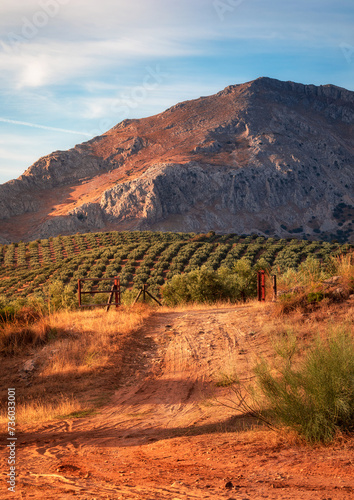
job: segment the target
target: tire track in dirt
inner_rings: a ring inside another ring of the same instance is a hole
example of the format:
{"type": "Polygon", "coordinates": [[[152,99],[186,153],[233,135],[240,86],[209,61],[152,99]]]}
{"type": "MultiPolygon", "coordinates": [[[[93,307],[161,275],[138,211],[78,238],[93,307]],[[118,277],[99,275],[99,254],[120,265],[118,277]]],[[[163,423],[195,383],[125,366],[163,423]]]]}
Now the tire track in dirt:
{"type": "MultiPolygon", "coordinates": [[[[178,312],[170,313],[157,313],[147,321],[139,334],[151,339],[151,350],[139,354],[139,358],[143,355],[144,363],[136,367],[132,358],[121,387],[116,392],[110,404],[94,417],[48,424],[38,430],[36,437],[29,435],[22,445],[32,458],[31,469],[24,472],[23,479],[26,484],[49,483],[53,482],[66,490],[72,486],[72,491],[81,491],[81,485],[66,482],[57,477],[43,475],[43,463],[53,467],[65,457],[84,457],[87,450],[102,447],[138,446],[177,436],[188,434],[196,429],[214,428],[220,421],[228,419],[232,413],[229,409],[217,407],[210,401],[215,391],[215,378],[225,367],[225,359],[233,360],[239,345],[239,330],[228,327],[235,308],[178,312]],[[138,376],[131,375],[137,367],[138,376]]],[[[87,495],[105,491],[102,484],[98,489],[90,489],[87,484],[87,495]]],[[[237,307],[240,314],[247,315],[247,307],[237,307]]],[[[123,498],[140,498],[135,493],[123,498]]],[[[161,491],[158,498],[165,498],[161,491]]]]}
{"type": "MultiPolygon", "coordinates": [[[[131,429],[136,429],[140,434],[142,430],[148,431],[150,439],[156,430],[157,434],[163,430],[185,428],[196,424],[200,421],[204,423],[215,423],[215,409],[204,405],[205,401],[211,398],[215,391],[215,380],[225,370],[231,370],[236,359],[241,357],[238,351],[240,332],[235,328],[230,328],[230,319],[235,312],[229,309],[214,311],[193,311],[157,316],[153,325],[146,329],[146,335],[150,335],[159,348],[155,354],[154,363],[149,372],[136,381],[132,385],[116,392],[107,420],[115,427],[119,426],[120,430],[128,429],[130,440],[135,436],[131,429]]],[[[230,416],[230,412],[219,408],[217,414],[217,420],[224,413],[225,419],[230,416]]],[[[239,308],[240,314],[247,315],[247,307],[239,308]]],[[[242,365],[241,358],[237,364],[242,365]]]]}

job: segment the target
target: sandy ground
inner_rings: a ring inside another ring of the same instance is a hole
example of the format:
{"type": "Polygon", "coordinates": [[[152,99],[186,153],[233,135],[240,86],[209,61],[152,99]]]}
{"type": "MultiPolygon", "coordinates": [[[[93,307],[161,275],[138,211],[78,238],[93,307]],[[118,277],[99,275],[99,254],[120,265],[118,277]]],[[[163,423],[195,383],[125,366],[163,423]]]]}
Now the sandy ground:
{"type": "Polygon", "coordinates": [[[2,452],[1,467],[0,498],[51,499],[156,499],[184,500],[189,499],[300,499],[342,500],[354,499],[354,439],[346,439],[329,446],[312,447],[256,425],[252,419],[220,403],[229,403],[230,388],[216,387],[215,383],[224,379],[223,374],[232,375],[235,365],[240,378],[247,378],[254,357],[271,353],[269,340],[259,327],[265,315],[256,316],[250,328],[248,305],[242,307],[155,313],[137,334],[150,341],[142,344],[150,346],[146,351],[128,353],[123,379],[109,404],[95,416],[64,421],[54,421],[38,427],[23,427],[18,434],[17,451],[17,479],[16,494],[6,491],[7,455],[2,452]],[[142,356],[145,363],[137,362],[142,356]]]}

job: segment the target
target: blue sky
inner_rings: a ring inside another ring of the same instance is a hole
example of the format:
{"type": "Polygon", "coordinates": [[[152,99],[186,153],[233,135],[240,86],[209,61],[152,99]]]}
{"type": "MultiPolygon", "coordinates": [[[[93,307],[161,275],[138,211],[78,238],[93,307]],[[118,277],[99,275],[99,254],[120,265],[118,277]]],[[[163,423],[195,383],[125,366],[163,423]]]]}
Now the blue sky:
{"type": "Polygon", "coordinates": [[[125,118],[138,118],[155,114],[178,102],[212,94],[231,84],[242,83],[263,76],[319,85],[331,83],[354,91],[354,2],[350,0],[298,0],[294,2],[281,0],[2,0],[0,6],[0,184],[17,177],[38,158],[57,150],[64,150],[104,132],[125,118]]]}

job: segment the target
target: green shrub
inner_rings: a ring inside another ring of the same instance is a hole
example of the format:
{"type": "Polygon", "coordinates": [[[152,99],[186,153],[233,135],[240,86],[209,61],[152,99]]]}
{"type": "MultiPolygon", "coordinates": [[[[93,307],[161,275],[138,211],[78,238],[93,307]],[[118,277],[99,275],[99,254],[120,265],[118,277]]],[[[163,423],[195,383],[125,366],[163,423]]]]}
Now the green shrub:
{"type": "Polygon", "coordinates": [[[6,322],[11,321],[14,319],[16,311],[15,307],[12,305],[7,305],[0,308],[0,322],[6,322]]]}
{"type": "Polygon", "coordinates": [[[257,287],[256,280],[257,267],[252,267],[250,262],[245,259],[240,259],[231,270],[227,268],[221,268],[216,271],[205,266],[191,271],[183,275],[179,274],[174,275],[170,281],[163,288],[162,293],[165,303],[172,306],[178,304],[191,302],[204,303],[212,303],[218,301],[225,301],[229,300],[238,301],[244,301],[248,298],[255,296],[257,287]]]}
{"type": "Polygon", "coordinates": [[[165,302],[169,305],[176,305],[182,303],[193,302],[210,303],[223,297],[224,293],[224,288],[222,282],[218,278],[217,274],[208,270],[204,265],[202,268],[183,275],[177,274],[163,287],[162,294],[165,302]]]}
{"type": "Polygon", "coordinates": [[[307,302],[310,303],[316,303],[321,302],[324,298],[325,297],[324,293],[320,292],[311,292],[307,294],[307,302]]]}
{"type": "MultiPolygon", "coordinates": [[[[337,431],[348,432],[354,432],[354,340],[350,332],[341,326],[337,331],[331,333],[325,341],[319,337],[307,351],[302,361],[294,364],[293,356],[289,354],[289,350],[278,351],[277,366],[271,365],[267,362],[263,361],[257,365],[255,369],[258,385],[265,400],[265,407],[272,424],[285,426],[294,430],[309,442],[327,442],[333,439],[337,431]]],[[[293,352],[293,342],[291,348],[293,352]]]]}

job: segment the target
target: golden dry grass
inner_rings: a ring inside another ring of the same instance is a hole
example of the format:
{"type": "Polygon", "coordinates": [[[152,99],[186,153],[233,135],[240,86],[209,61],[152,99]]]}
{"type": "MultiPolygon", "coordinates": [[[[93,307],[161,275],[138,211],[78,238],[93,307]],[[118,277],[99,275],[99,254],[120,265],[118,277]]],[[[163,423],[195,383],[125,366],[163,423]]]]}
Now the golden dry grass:
{"type": "MultiPolygon", "coordinates": [[[[239,303],[237,304],[233,302],[219,301],[221,302],[216,302],[212,304],[206,303],[189,303],[172,306],[162,305],[164,306],[155,308],[156,312],[160,313],[177,312],[193,311],[215,309],[222,309],[227,308],[231,309],[244,305],[239,303]]],[[[245,305],[249,303],[253,303],[256,302],[252,300],[244,304],[245,305]]]]}
{"type": "Polygon", "coordinates": [[[354,288],[354,251],[341,255],[332,258],[332,264],[337,275],[341,276],[344,284],[350,288],[354,288]]]}
{"type": "MultiPolygon", "coordinates": [[[[19,422],[44,421],[59,415],[68,414],[97,406],[97,387],[105,387],[102,392],[103,400],[108,400],[106,394],[112,390],[112,380],[105,384],[105,369],[111,368],[112,376],[118,379],[125,347],[134,342],[134,334],[151,314],[151,309],[142,305],[131,308],[121,308],[117,311],[113,310],[108,313],[102,310],[70,312],[66,311],[54,313],[31,324],[19,324],[5,325],[1,334],[15,338],[30,329],[32,333],[25,343],[17,343],[11,355],[3,356],[2,363],[5,370],[1,376],[1,399],[5,402],[7,387],[14,386],[19,388],[20,403],[17,418],[19,422]],[[23,366],[27,360],[32,360],[35,366],[33,373],[26,373],[13,367],[23,366]],[[11,367],[10,373],[6,373],[6,366],[11,367]]],[[[4,410],[0,413],[0,422],[4,423],[7,417],[4,410]]]]}
{"type": "Polygon", "coordinates": [[[52,332],[57,332],[58,338],[55,342],[46,348],[53,353],[45,364],[42,373],[45,377],[57,373],[64,373],[73,370],[87,372],[106,364],[109,358],[119,347],[119,341],[117,344],[117,335],[126,335],[141,326],[146,318],[150,315],[150,309],[142,306],[135,308],[121,308],[118,312],[113,310],[106,312],[101,310],[92,311],[58,312],[50,316],[49,323],[52,332]],[[59,335],[61,331],[65,332],[63,338],[59,335]]]}
{"type": "MultiPolygon", "coordinates": [[[[85,406],[73,395],[61,395],[54,401],[48,401],[44,398],[40,398],[18,405],[16,412],[16,419],[20,424],[23,423],[43,422],[48,421],[54,418],[59,418],[85,411],[85,406]]],[[[5,415],[1,414],[0,422],[5,423],[6,419],[5,415]]]]}

